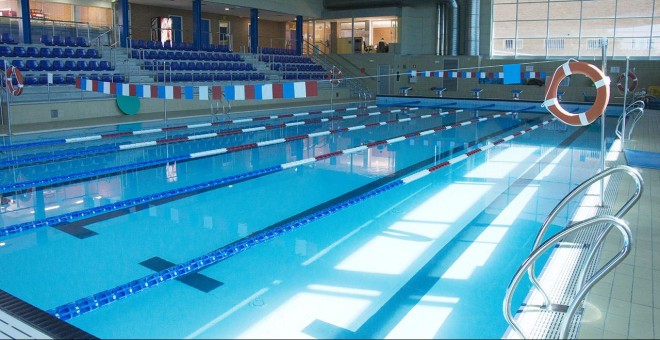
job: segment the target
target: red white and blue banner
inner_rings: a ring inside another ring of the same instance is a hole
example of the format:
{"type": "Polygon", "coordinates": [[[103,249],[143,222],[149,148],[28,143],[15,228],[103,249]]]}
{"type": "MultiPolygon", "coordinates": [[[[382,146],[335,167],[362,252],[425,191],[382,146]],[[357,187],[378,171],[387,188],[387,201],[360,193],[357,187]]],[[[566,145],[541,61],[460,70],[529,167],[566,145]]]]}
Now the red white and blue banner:
{"type": "MultiPolygon", "coordinates": [[[[450,78],[469,78],[484,79],[488,78],[503,79],[505,78],[505,72],[469,72],[447,71],[425,71],[409,70],[408,75],[412,77],[427,77],[450,78]]],[[[543,72],[521,72],[521,78],[536,78],[545,79],[547,73],[543,72]]]]}
{"type": "Polygon", "coordinates": [[[224,96],[228,100],[257,100],[280,99],[292,99],[318,96],[318,81],[313,81],[265,84],[233,85],[221,86],[217,85],[209,86],[188,86],[132,84],[107,82],[82,78],[76,78],[76,87],[82,90],[120,96],[133,96],[141,98],[175,99],[192,100],[220,100],[224,96]]]}

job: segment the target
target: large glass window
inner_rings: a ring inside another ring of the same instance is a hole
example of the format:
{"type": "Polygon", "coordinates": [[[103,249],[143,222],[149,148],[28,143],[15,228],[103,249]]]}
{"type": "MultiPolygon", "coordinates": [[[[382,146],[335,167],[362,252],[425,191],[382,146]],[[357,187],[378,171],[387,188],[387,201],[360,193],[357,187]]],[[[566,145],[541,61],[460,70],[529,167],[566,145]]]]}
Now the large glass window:
{"type": "Polygon", "coordinates": [[[660,0],[493,0],[493,9],[491,52],[493,56],[547,57],[558,56],[601,56],[601,38],[608,38],[608,55],[615,57],[660,57],[660,48],[655,47],[660,39],[660,0]]]}

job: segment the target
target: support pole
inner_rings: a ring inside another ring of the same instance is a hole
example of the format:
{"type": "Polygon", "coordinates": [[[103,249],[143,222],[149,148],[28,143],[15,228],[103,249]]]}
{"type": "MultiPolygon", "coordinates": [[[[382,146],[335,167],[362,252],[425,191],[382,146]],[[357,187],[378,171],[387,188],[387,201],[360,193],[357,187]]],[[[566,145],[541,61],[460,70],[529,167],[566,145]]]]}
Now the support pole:
{"type": "MultiPolygon", "coordinates": [[[[605,140],[605,128],[606,112],[603,112],[601,116],[601,145],[600,170],[601,172],[605,170],[606,141],[605,140]]],[[[602,56],[602,71],[605,76],[607,76],[607,50],[608,42],[607,38],[601,38],[602,56]]],[[[603,207],[605,206],[604,201],[604,179],[600,179],[600,206],[603,207]]]]}
{"type": "Polygon", "coordinates": [[[629,64],[629,56],[627,56],[626,59],[625,80],[624,87],[623,110],[623,115],[621,145],[621,151],[625,151],[625,142],[626,136],[625,132],[626,132],[627,109],[628,84],[629,64]]]}

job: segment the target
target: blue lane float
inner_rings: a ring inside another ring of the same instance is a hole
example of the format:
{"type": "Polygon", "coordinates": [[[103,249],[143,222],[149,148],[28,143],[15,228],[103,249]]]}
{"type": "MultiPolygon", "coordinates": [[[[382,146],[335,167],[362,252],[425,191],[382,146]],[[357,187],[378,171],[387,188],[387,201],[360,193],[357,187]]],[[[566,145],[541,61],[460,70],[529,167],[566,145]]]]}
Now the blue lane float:
{"type": "MultiPolygon", "coordinates": [[[[177,161],[186,161],[201,157],[217,155],[217,149],[200,152],[145,162],[101,169],[75,174],[54,177],[40,180],[21,182],[0,186],[0,193],[22,191],[38,186],[43,186],[56,183],[65,182],[121,172],[131,170],[135,170],[153,166],[161,165],[177,161]]],[[[413,107],[407,109],[380,111],[369,113],[364,113],[326,118],[322,118],[321,121],[330,121],[345,120],[398,112],[403,110],[414,111],[418,109],[413,107]]],[[[268,130],[272,125],[264,125],[260,126],[218,132],[214,135],[205,136],[205,138],[220,137],[229,135],[238,132],[242,133],[268,130]]],[[[284,126],[296,126],[319,122],[319,118],[310,120],[298,121],[280,124],[284,126]]],[[[129,149],[135,149],[134,145],[140,147],[146,146],[145,142],[131,144],[124,144],[117,146],[120,150],[129,149]]],[[[226,148],[228,152],[238,151],[244,148],[242,146],[226,148]]],[[[184,142],[184,137],[177,137],[173,139],[161,140],[162,141],[169,141],[184,142]]],[[[290,140],[304,138],[308,138],[307,134],[293,137],[286,137],[290,140]]],[[[273,145],[272,141],[256,143],[258,144],[273,145]]],[[[93,153],[93,149],[88,149],[87,152],[93,153]]],[[[154,144],[153,140],[151,144],[159,145],[157,140],[154,144]]],[[[331,133],[339,132],[330,130],[331,133]]],[[[443,112],[442,114],[446,114],[450,112],[443,112]]],[[[191,138],[186,138],[186,140],[191,140],[191,138]]],[[[457,110],[452,112],[461,112],[457,110]]],[[[69,153],[70,156],[75,153],[69,153]]]]}

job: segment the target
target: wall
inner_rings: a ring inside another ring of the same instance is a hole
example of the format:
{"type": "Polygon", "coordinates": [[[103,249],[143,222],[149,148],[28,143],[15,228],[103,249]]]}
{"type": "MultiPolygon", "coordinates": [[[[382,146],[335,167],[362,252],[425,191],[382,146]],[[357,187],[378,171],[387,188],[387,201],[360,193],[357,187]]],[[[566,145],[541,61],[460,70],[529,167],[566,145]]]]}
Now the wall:
{"type": "MultiPolygon", "coordinates": [[[[464,56],[454,57],[419,55],[405,55],[379,54],[368,54],[340,55],[346,60],[342,64],[344,74],[362,74],[361,80],[365,86],[369,87],[373,94],[377,94],[375,76],[377,72],[377,65],[381,64],[390,65],[392,81],[391,94],[399,94],[401,86],[411,86],[410,95],[419,96],[436,96],[435,91],[431,90],[432,87],[443,87],[443,78],[417,77],[416,83],[411,83],[407,73],[414,66],[421,71],[442,70],[444,59],[459,59],[459,69],[466,71],[502,72],[502,64],[521,64],[521,68],[524,72],[527,66],[532,67],[534,72],[545,72],[550,78],[558,66],[564,63],[568,59],[558,59],[549,61],[534,59],[527,60],[515,59],[493,59],[482,57],[472,57],[464,56]],[[396,71],[400,72],[400,80],[396,82],[396,71]],[[360,73],[360,68],[364,68],[364,74],[360,73]]],[[[478,79],[458,79],[458,91],[444,91],[444,97],[468,98],[472,97],[472,88],[484,88],[479,97],[494,99],[508,99],[512,98],[511,90],[522,90],[521,99],[543,102],[545,94],[546,86],[527,85],[479,84],[478,79]]],[[[655,86],[660,85],[660,74],[657,70],[658,61],[640,60],[631,60],[630,65],[638,76],[638,91],[649,86],[655,86]]],[[[570,86],[560,88],[565,91],[564,101],[584,102],[584,94],[591,96],[595,95],[596,90],[589,79],[581,75],[575,75],[571,77],[570,86]]],[[[608,60],[607,66],[612,80],[610,102],[615,103],[621,103],[623,99],[615,84],[619,73],[613,72],[613,68],[619,68],[620,73],[625,71],[625,59],[608,60]]],[[[601,60],[582,60],[601,68],[601,60]]]]}
{"type": "MultiPolygon", "coordinates": [[[[128,121],[157,119],[162,119],[166,108],[168,117],[202,116],[211,114],[211,104],[215,105],[217,101],[183,100],[140,99],[140,110],[136,116],[129,116],[120,112],[114,97],[109,96],[104,99],[96,99],[80,101],[58,102],[48,102],[25,104],[12,104],[11,109],[11,121],[12,127],[18,127],[25,124],[43,123],[56,124],[60,122],[76,120],[89,120],[89,125],[96,125],[106,121],[116,124],[124,119],[128,121]],[[58,110],[58,117],[52,119],[51,110],[58,110]],[[104,120],[106,118],[112,118],[112,121],[104,120]]],[[[255,100],[231,101],[231,113],[247,112],[241,115],[250,115],[250,110],[263,109],[270,107],[319,104],[329,104],[331,95],[341,100],[349,97],[348,88],[335,88],[334,92],[327,88],[319,88],[319,92],[317,97],[293,99],[255,100]]],[[[8,111],[4,106],[1,115],[8,111]]]]}
{"type": "MultiPolygon", "coordinates": [[[[151,17],[166,17],[170,15],[177,15],[182,17],[183,25],[183,41],[191,43],[192,41],[193,23],[192,10],[188,11],[135,4],[131,4],[131,17],[132,35],[134,39],[150,40],[151,17]]],[[[211,31],[213,38],[213,43],[217,43],[219,21],[226,21],[230,23],[230,32],[233,40],[233,50],[237,52],[241,51],[245,51],[248,46],[248,25],[251,19],[217,14],[203,13],[202,18],[210,20],[211,31]]],[[[270,46],[271,41],[277,43],[272,47],[284,47],[284,39],[286,26],[286,22],[275,22],[259,20],[259,42],[260,46],[270,46]]]]}

